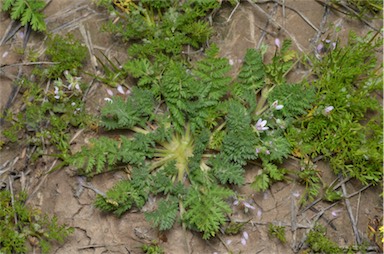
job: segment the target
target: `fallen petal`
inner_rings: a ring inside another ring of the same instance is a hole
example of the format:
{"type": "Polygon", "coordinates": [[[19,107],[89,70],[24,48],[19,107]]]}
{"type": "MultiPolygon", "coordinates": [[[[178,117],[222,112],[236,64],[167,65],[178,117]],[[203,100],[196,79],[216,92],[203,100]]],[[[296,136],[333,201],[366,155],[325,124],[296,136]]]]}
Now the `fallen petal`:
{"type": "Polygon", "coordinates": [[[281,44],[279,39],[277,37],[275,40],[275,44],[279,49],[281,46],[281,44]]]}
{"type": "Polygon", "coordinates": [[[6,58],[8,56],[9,52],[7,51],[6,51],[2,54],[2,58],[6,58]]]}
{"type": "Polygon", "coordinates": [[[250,209],[255,210],[255,207],[251,205],[247,202],[243,202],[244,206],[250,209]]]}
{"type": "Polygon", "coordinates": [[[125,92],[122,86],[120,85],[118,85],[117,88],[118,92],[122,94],[125,94],[125,92]]]}
{"type": "Polygon", "coordinates": [[[112,98],[113,94],[112,90],[108,89],[106,89],[106,90],[109,96],[110,95],[112,98]]]}

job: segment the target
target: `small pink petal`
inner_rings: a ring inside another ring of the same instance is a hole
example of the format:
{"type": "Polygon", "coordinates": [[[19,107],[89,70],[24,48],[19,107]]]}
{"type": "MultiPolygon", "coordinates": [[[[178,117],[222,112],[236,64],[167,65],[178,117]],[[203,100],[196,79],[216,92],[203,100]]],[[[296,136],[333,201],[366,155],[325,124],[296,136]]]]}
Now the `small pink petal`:
{"type": "Polygon", "coordinates": [[[244,247],[246,244],[246,239],[242,238],[241,239],[241,243],[244,247]]]}
{"type": "Polygon", "coordinates": [[[260,219],[262,215],[262,210],[260,209],[258,209],[257,214],[258,219],[260,219]]]}
{"type": "Polygon", "coordinates": [[[244,206],[250,209],[255,210],[255,207],[251,205],[247,202],[243,202],[244,206]]]}
{"type": "Polygon", "coordinates": [[[243,233],[243,238],[246,240],[250,239],[249,238],[249,236],[247,232],[245,230],[243,233]]]}
{"type": "Polygon", "coordinates": [[[316,48],[317,52],[320,53],[321,53],[322,50],[324,46],[321,42],[316,48]]]}
{"type": "Polygon", "coordinates": [[[335,210],[331,212],[332,216],[334,217],[338,217],[340,212],[343,210],[337,209],[339,210],[335,210]]]}
{"type": "Polygon", "coordinates": [[[110,95],[112,98],[113,94],[112,90],[108,89],[106,89],[106,90],[109,96],[110,95]]]}
{"type": "Polygon", "coordinates": [[[6,58],[8,56],[9,52],[7,51],[6,51],[2,54],[2,58],[6,58]]]}
{"type": "Polygon", "coordinates": [[[233,203],[233,205],[237,206],[239,203],[238,199],[237,201],[236,199],[233,203]]]}
{"type": "Polygon", "coordinates": [[[277,37],[274,42],[275,42],[276,47],[280,48],[281,46],[281,45],[280,41],[277,37]]]}

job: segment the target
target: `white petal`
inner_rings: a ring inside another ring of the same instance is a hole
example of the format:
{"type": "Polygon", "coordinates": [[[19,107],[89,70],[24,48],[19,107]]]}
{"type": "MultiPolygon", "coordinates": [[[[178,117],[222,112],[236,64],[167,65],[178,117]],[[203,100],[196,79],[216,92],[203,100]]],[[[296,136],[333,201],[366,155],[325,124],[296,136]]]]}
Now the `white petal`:
{"type": "Polygon", "coordinates": [[[324,110],[325,113],[327,114],[331,112],[334,108],[333,106],[327,106],[324,110]]]}
{"type": "Polygon", "coordinates": [[[274,109],[278,110],[280,110],[285,106],[283,105],[278,105],[274,107],[276,108],[274,109]]]}
{"type": "Polygon", "coordinates": [[[263,128],[267,123],[267,120],[263,120],[260,124],[263,128]]]}
{"type": "Polygon", "coordinates": [[[260,220],[260,219],[262,215],[262,211],[260,208],[257,212],[257,216],[259,220],[260,220]]]}
{"type": "Polygon", "coordinates": [[[105,101],[109,102],[113,102],[112,99],[108,98],[104,98],[105,101]]]}
{"type": "Polygon", "coordinates": [[[54,96],[54,98],[59,99],[60,97],[61,96],[58,95],[54,96]]]}
{"type": "Polygon", "coordinates": [[[5,51],[2,56],[2,58],[6,58],[9,53],[8,51],[5,51]]]}
{"type": "Polygon", "coordinates": [[[244,239],[247,240],[249,239],[249,236],[247,232],[245,231],[244,230],[243,235],[244,239]]]}
{"type": "Polygon", "coordinates": [[[246,244],[246,239],[242,238],[241,239],[241,243],[244,247],[246,244]]]}
{"type": "Polygon", "coordinates": [[[301,195],[300,194],[297,190],[296,192],[293,192],[292,195],[297,198],[301,195]]]}
{"type": "Polygon", "coordinates": [[[120,85],[118,85],[117,88],[118,92],[122,94],[125,94],[125,92],[122,86],[120,85]]]}

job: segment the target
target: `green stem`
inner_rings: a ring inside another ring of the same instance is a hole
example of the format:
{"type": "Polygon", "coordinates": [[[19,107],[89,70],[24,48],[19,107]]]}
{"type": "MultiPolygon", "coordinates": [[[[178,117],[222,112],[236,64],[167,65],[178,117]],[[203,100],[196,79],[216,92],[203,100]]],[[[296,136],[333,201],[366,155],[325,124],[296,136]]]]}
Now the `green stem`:
{"type": "Polygon", "coordinates": [[[256,111],[256,115],[259,115],[265,111],[268,107],[266,106],[265,105],[268,98],[268,96],[270,92],[273,88],[275,86],[273,86],[270,88],[267,86],[262,89],[260,98],[258,102],[257,103],[256,111]]]}

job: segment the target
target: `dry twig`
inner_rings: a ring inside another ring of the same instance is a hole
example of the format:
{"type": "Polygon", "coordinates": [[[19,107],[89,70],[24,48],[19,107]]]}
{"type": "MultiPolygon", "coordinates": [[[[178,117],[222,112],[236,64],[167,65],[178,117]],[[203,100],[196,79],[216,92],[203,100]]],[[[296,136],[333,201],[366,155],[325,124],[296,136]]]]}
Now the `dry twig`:
{"type": "Polygon", "coordinates": [[[361,240],[357,226],[354,218],[350,202],[348,197],[346,188],[345,183],[342,183],[341,185],[344,198],[345,196],[345,201],[344,199],[347,209],[348,215],[350,219],[352,226],[353,232],[354,232],[357,244],[360,245],[362,241],[361,240]]]}
{"type": "MultiPolygon", "coordinates": [[[[270,21],[273,25],[287,34],[295,44],[299,51],[303,52],[304,51],[304,47],[300,44],[292,34],[275,20],[271,15],[266,12],[259,6],[252,1],[251,0],[247,0],[252,6],[256,8],[266,16],[268,17],[268,25],[270,21]]],[[[258,48],[261,43],[261,39],[262,41],[263,35],[260,39],[258,46],[258,48]]]]}

